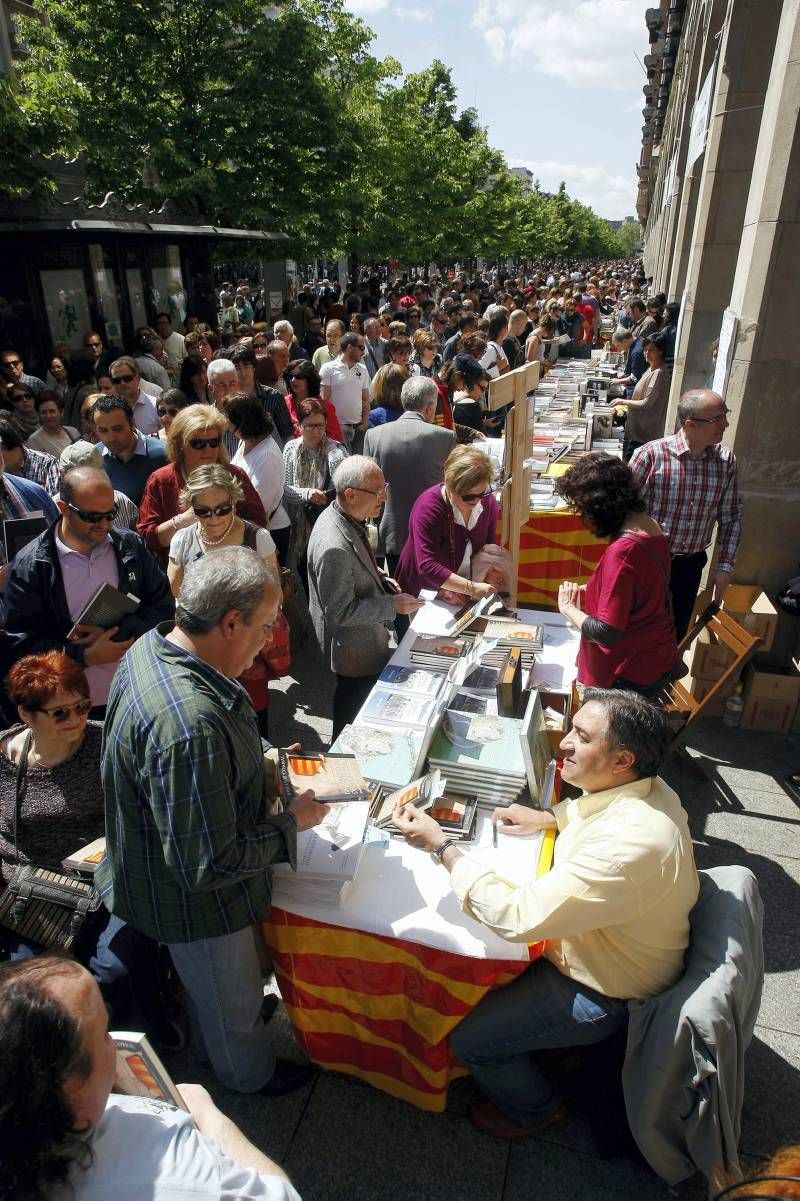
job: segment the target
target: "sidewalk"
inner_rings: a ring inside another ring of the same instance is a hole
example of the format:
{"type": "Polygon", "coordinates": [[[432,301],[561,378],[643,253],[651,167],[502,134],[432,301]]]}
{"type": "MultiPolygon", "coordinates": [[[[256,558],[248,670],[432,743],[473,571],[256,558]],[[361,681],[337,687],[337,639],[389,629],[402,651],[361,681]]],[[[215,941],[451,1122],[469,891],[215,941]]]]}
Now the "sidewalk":
{"type": "MultiPolygon", "coordinates": [[[[348,1078],[320,1073],[314,1084],[301,1093],[274,1102],[228,1093],[186,1053],[166,1060],[178,1078],[200,1081],[253,1141],[284,1166],[304,1201],[528,1201],[533,1195],[567,1201],[648,1201],[675,1196],[694,1199],[706,1197],[705,1183],[699,1176],[671,1192],[659,1178],[629,1159],[600,1159],[588,1119],[572,1109],[567,1126],[512,1146],[477,1133],[468,1121],[467,1110],[476,1093],[470,1080],[458,1081],[450,1090],[448,1108],[443,1115],[430,1115],[348,1078]]],[[[699,868],[732,863],[747,865],[758,879],[765,906],[766,979],[759,1023],[746,1060],[747,1076],[741,1147],[746,1164],[768,1156],[778,1147],[800,1138],[800,943],[797,933],[800,892],[800,808],[781,786],[783,776],[800,767],[800,739],[728,729],[717,719],[702,722],[688,744],[693,764],[672,760],[665,774],[689,813],[699,868]]],[[[305,749],[325,748],[329,743],[332,678],[321,675],[318,662],[306,647],[294,656],[293,675],[277,683],[270,718],[271,739],[282,745],[299,740],[305,749]]],[[[279,1054],[298,1055],[283,1008],[271,1022],[279,1054]]]]}

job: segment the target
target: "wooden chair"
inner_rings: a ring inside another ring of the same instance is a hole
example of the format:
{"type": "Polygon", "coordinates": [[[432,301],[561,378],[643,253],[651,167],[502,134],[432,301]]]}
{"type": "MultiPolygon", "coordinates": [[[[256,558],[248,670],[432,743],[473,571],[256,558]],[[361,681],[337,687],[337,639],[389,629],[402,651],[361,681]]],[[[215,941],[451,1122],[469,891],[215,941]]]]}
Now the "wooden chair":
{"type": "Polygon", "coordinates": [[[689,725],[703,714],[703,710],[712,703],[731,679],[752,656],[761,641],[760,637],[752,635],[713,601],[698,617],[678,646],[679,657],[687,650],[701,631],[705,629],[730,650],[734,657],[732,661],[702,700],[693,697],[680,680],[675,680],[666,685],[657,699],[668,713],[673,734],[669,746],[670,753],[678,748],[685,739],[689,725]]]}

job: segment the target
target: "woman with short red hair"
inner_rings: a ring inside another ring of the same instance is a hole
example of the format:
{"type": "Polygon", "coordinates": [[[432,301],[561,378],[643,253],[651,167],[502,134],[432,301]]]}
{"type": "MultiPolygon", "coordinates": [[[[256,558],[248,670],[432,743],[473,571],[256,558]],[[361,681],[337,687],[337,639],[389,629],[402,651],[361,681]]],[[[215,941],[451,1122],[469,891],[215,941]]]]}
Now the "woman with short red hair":
{"type": "MultiPolygon", "coordinates": [[[[18,865],[32,865],[62,871],[62,860],[105,833],[105,807],[100,775],[102,723],[87,719],[92,706],[89,684],[81,666],[58,650],[22,657],[4,679],[7,695],[19,711],[20,722],[0,734],[0,893],[4,890],[18,865]],[[15,839],[14,817],[20,781],[15,839]]],[[[88,919],[72,949],[73,955],[93,973],[117,1019],[128,1020],[131,987],[144,1016],[152,1016],[154,1008],[147,992],[152,971],[145,956],[153,956],[154,944],[101,907],[94,919],[88,919]]],[[[39,954],[44,948],[0,927],[0,941],[11,960],[39,954]]]]}

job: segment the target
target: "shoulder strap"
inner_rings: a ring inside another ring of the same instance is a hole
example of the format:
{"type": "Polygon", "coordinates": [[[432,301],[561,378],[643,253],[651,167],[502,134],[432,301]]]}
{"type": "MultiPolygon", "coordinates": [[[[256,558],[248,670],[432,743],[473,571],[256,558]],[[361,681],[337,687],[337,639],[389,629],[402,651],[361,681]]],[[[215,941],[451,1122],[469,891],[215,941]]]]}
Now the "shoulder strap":
{"type": "Polygon", "coordinates": [[[20,810],[27,777],[27,761],[33,736],[30,730],[24,740],[17,766],[15,803],[13,817],[13,841],[15,858],[18,858],[17,841],[17,830],[20,810]]]}
{"type": "Polygon", "coordinates": [[[244,522],[244,532],[243,545],[253,550],[257,550],[257,534],[256,527],[246,519],[244,522]]]}

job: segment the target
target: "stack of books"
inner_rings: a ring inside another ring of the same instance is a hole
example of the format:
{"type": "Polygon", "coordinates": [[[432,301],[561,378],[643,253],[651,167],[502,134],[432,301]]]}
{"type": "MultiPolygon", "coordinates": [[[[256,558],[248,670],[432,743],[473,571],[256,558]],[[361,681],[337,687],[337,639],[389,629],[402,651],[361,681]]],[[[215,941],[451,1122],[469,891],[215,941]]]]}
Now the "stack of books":
{"type": "Polygon", "coordinates": [[[521,654],[522,673],[528,672],[535,662],[535,655],[543,650],[543,627],[505,618],[490,618],[475,624],[474,631],[475,636],[479,636],[486,642],[495,644],[492,648],[481,654],[482,665],[502,667],[507,652],[512,649],[518,649],[521,654]]]}
{"type": "Polygon", "coordinates": [[[363,851],[370,806],[370,800],[333,804],[327,815],[319,825],[297,834],[297,870],[293,871],[289,864],[282,863],[272,866],[273,903],[278,906],[302,902],[334,907],[341,905],[351,891],[363,851]]]}
{"type": "Polygon", "coordinates": [[[403,667],[390,663],[382,671],[378,681],[378,685],[404,692],[422,696],[437,697],[447,677],[445,672],[403,667]]]}
{"type": "Polygon", "coordinates": [[[376,726],[359,720],[352,724],[345,726],[331,748],[331,753],[340,752],[354,755],[365,778],[369,781],[395,788],[407,785],[419,775],[423,768],[431,736],[429,731],[393,726],[376,726]]]}
{"type": "Polygon", "coordinates": [[[508,805],[516,800],[526,784],[526,769],[522,751],[519,722],[512,718],[492,717],[460,713],[451,709],[446,712],[442,727],[434,737],[429,754],[430,768],[439,768],[447,780],[448,789],[458,794],[476,795],[479,804],[508,805]]]}
{"type": "Polygon", "coordinates": [[[438,770],[434,769],[425,776],[403,789],[391,791],[378,787],[371,806],[370,816],[375,825],[396,837],[401,834],[394,824],[393,815],[401,805],[413,804],[415,808],[426,812],[437,822],[450,838],[459,841],[472,841],[476,830],[478,797],[475,793],[462,795],[450,790],[438,770]]]}
{"type": "Polygon", "coordinates": [[[437,710],[437,701],[435,696],[425,696],[408,692],[396,691],[392,686],[384,688],[376,686],[370,694],[360,714],[361,719],[367,722],[413,729],[424,730],[434,718],[437,710]]]}
{"type": "Polygon", "coordinates": [[[461,638],[454,638],[449,636],[419,635],[412,645],[409,653],[412,664],[446,672],[465,652],[468,644],[461,638]]]}

